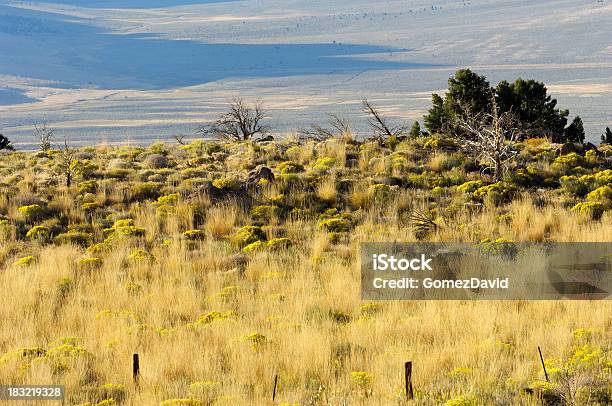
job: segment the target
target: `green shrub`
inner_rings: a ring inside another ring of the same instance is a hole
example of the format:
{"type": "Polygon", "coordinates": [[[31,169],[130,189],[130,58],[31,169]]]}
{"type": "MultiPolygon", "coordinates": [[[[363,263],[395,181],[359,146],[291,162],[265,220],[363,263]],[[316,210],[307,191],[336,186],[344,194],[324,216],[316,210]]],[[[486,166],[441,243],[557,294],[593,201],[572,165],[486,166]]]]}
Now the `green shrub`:
{"type": "Polygon", "coordinates": [[[475,180],[471,181],[468,181],[458,186],[457,185],[457,190],[468,194],[473,194],[484,185],[482,181],[480,180],[475,180]]]}
{"type": "Polygon", "coordinates": [[[254,243],[258,241],[265,241],[267,237],[261,227],[257,226],[244,226],[238,230],[235,236],[235,240],[242,246],[246,246],[250,244],[254,243]]]}
{"type": "Polygon", "coordinates": [[[156,259],[154,255],[143,249],[138,249],[131,251],[131,252],[128,257],[129,260],[136,263],[148,262],[149,263],[155,262],[156,259]]]}
{"type": "Polygon", "coordinates": [[[113,168],[108,170],[105,172],[105,177],[120,180],[124,180],[130,175],[131,171],[127,169],[117,168],[113,168]]]}
{"type": "Polygon", "coordinates": [[[82,210],[86,213],[92,213],[98,209],[100,207],[98,203],[94,202],[86,202],[88,203],[83,203],[81,206],[82,210]]]}
{"type": "Polygon", "coordinates": [[[314,170],[319,173],[324,173],[330,170],[336,163],[336,159],[331,157],[325,157],[318,159],[313,167],[314,170]]]}
{"type": "Polygon", "coordinates": [[[276,238],[269,240],[267,243],[267,247],[272,250],[280,250],[289,248],[292,244],[291,240],[287,238],[276,238]]]}
{"type": "Polygon", "coordinates": [[[427,149],[438,150],[448,148],[452,148],[456,147],[456,142],[452,139],[434,135],[428,138],[423,145],[423,148],[427,149]]]}
{"type": "Polygon", "coordinates": [[[370,187],[368,192],[370,196],[375,202],[382,203],[388,200],[391,196],[391,186],[384,184],[375,184],[370,187]]]}
{"type": "Polygon", "coordinates": [[[168,195],[160,196],[155,203],[158,206],[172,206],[176,205],[179,201],[181,197],[179,193],[175,193],[168,195]]]}
{"type": "Polygon", "coordinates": [[[607,186],[602,186],[596,189],[589,193],[586,197],[588,201],[592,201],[606,203],[612,202],[612,187],[605,185],[607,186]]]}
{"type": "Polygon", "coordinates": [[[243,249],[243,251],[248,253],[260,251],[264,250],[264,248],[268,245],[263,241],[258,240],[245,246],[243,249]]]}
{"type": "Polygon", "coordinates": [[[92,193],[96,193],[96,192],[98,188],[98,183],[94,180],[85,180],[87,181],[83,181],[78,184],[78,193],[81,194],[92,193]]]}
{"type": "Polygon", "coordinates": [[[141,237],[145,235],[146,230],[143,228],[136,227],[133,219],[124,219],[120,220],[117,220],[111,228],[104,230],[108,232],[113,232],[116,236],[129,237],[141,237]]]}
{"type": "Polygon", "coordinates": [[[280,207],[273,205],[262,205],[258,206],[251,207],[251,216],[256,220],[263,222],[268,222],[272,219],[278,217],[280,213],[280,207]]]}
{"type": "Polygon", "coordinates": [[[194,241],[203,240],[205,237],[205,233],[203,230],[195,229],[193,230],[188,230],[183,233],[183,235],[187,240],[194,241]]]}
{"type": "Polygon", "coordinates": [[[82,270],[94,270],[98,269],[102,266],[103,262],[100,258],[96,257],[89,257],[87,258],[83,258],[78,261],[78,267],[82,270]]]}
{"type": "Polygon", "coordinates": [[[572,207],[571,212],[577,212],[594,220],[599,220],[602,216],[605,211],[606,211],[606,207],[603,203],[599,202],[581,202],[572,207]]]}
{"type": "Polygon", "coordinates": [[[35,260],[36,259],[32,256],[26,256],[21,258],[20,258],[12,264],[15,266],[22,267],[27,267],[31,265],[35,260]]]}
{"type": "Polygon", "coordinates": [[[44,214],[44,209],[40,205],[36,204],[24,206],[18,208],[19,211],[24,217],[27,222],[33,222],[42,218],[44,214]]]}
{"type": "Polygon", "coordinates": [[[288,174],[295,174],[300,173],[304,171],[304,167],[303,166],[290,161],[287,161],[280,163],[277,167],[281,174],[285,175],[288,174]]]}
{"type": "Polygon", "coordinates": [[[131,201],[141,201],[157,199],[161,195],[160,188],[160,184],[152,182],[146,182],[144,183],[138,183],[132,186],[129,191],[131,201]]]}
{"type": "Polygon", "coordinates": [[[478,199],[482,201],[487,201],[495,205],[503,204],[508,202],[513,196],[516,191],[516,187],[512,185],[506,184],[502,182],[498,182],[493,184],[492,184],[478,188],[474,193],[473,196],[478,199]]]}
{"type": "Polygon", "coordinates": [[[239,189],[240,188],[240,184],[236,179],[227,177],[225,177],[214,180],[212,184],[216,188],[225,191],[234,191],[239,189]]]}
{"type": "Polygon", "coordinates": [[[91,238],[91,234],[82,232],[74,231],[71,231],[57,235],[54,239],[55,243],[60,245],[69,244],[83,246],[83,247],[87,246],[91,238]]]}
{"type": "Polygon", "coordinates": [[[118,384],[112,384],[108,383],[98,387],[98,396],[104,400],[109,399],[113,399],[121,404],[123,402],[126,396],[126,389],[124,385],[118,384]]]}
{"type": "Polygon", "coordinates": [[[555,159],[554,164],[562,166],[568,168],[573,168],[584,164],[584,158],[573,151],[572,153],[565,155],[560,156],[555,159]]]}
{"type": "Polygon", "coordinates": [[[43,226],[34,226],[27,232],[26,237],[32,240],[36,240],[42,242],[46,241],[50,238],[50,233],[48,228],[43,226]]]}
{"type": "Polygon", "coordinates": [[[352,227],[352,223],[350,219],[344,216],[337,216],[327,219],[322,220],[318,223],[319,228],[325,229],[328,233],[335,233],[346,232],[350,231],[352,227]]]}

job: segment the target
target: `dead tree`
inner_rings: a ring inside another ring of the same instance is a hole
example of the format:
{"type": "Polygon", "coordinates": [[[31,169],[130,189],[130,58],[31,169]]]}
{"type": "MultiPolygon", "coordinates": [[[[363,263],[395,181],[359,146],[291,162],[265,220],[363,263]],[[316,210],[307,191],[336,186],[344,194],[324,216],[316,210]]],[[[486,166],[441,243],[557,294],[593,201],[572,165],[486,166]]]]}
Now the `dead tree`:
{"type": "Polygon", "coordinates": [[[74,175],[77,170],[78,164],[78,160],[76,159],[77,153],[77,149],[70,147],[66,138],[64,138],[64,147],[60,149],[59,158],[59,162],[57,168],[57,172],[65,177],[66,185],[68,188],[71,186],[74,175]]]}
{"type": "Polygon", "coordinates": [[[491,171],[495,180],[499,181],[507,168],[507,164],[518,154],[515,144],[520,131],[519,124],[515,116],[511,111],[500,113],[494,97],[492,97],[492,113],[473,114],[469,109],[465,109],[465,114],[457,118],[457,127],[459,131],[457,135],[461,149],[479,161],[485,161],[487,165],[485,169],[491,171]]]}
{"type": "Polygon", "coordinates": [[[328,120],[327,125],[323,126],[318,124],[312,124],[310,127],[298,129],[300,140],[307,140],[309,139],[317,141],[323,141],[332,138],[350,138],[352,133],[353,133],[349,122],[346,118],[333,114],[327,114],[328,120]]]}
{"type": "Polygon", "coordinates": [[[35,124],[34,127],[35,131],[34,136],[38,143],[41,150],[46,152],[50,150],[52,146],[51,142],[52,142],[54,135],[54,130],[48,125],[46,121],[44,121],[40,124],[35,124]]]}
{"type": "Polygon", "coordinates": [[[179,145],[186,145],[185,140],[186,136],[183,134],[176,134],[172,136],[176,141],[179,145]]]}
{"type": "Polygon", "coordinates": [[[240,98],[236,98],[230,104],[229,112],[224,113],[216,120],[208,125],[204,126],[199,129],[199,133],[203,135],[209,135],[217,139],[233,141],[242,141],[251,140],[257,137],[265,137],[270,130],[270,127],[262,123],[265,118],[265,111],[262,103],[259,101],[250,106],[240,98]]]}
{"type": "Polygon", "coordinates": [[[368,115],[368,123],[374,134],[374,138],[380,142],[391,137],[400,137],[406,130],[406,126],[395,126],[390,124],[388,118],[384,116],[384,114],[368,100],[364,99],[362,102],[363,111],[368,115]]]}

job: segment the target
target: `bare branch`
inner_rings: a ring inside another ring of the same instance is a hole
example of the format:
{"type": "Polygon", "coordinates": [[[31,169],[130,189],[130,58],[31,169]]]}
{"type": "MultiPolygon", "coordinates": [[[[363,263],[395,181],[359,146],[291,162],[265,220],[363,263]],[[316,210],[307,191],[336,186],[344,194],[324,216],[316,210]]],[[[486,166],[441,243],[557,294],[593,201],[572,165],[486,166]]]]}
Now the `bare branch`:
{"type": "Polygon", "coordinates": [[[54,129],[50,128],[46,120],[41,123],[34,125],[35,131],[34,136],[39,144],[41,151],[46,151],[50,150],[52,146],[51,143],[54,136],[54,129]]]}
{"type": "Polygon", "coordinates": [[[366,114],[368,114],[368,122],[375,135],[375,138],[381,141],[386,138],[401,136],[406,130],[406,126],[394,126],[390,125],[387,118],[370,102],[366,98],[362,102],[363,109],[366,114]]]}
{"type": "Polygon", "coordinates": [[[327,114],[328,118],[327,126],[323,126],[316,124],[314,124],[307,128],[303,128],[298,130],[301,139],[312,139],[318,141],[322,141],[331,138],[337,138],[348,137],[353,133],[348,120],[335,114],[327,114]]]}
{"type": "Polygon", "coordinates": [[[71,187],[72,181],[78,162],[76,158],[77,153],[77,149],[73,148],[68,145],[68,141],[66,137],[64,139],[64,147],[60,149],[59,158],[59,163],[57,169],[59,173],[65,177],[67,187],[71,187]]]}
{"type": "Polygon", "coordinates": [[[271,129],[262,123],[265,118],[265,111],[262,103],[259,101],[251,106],[247,105],[241,98],[236,98],[230,104],[229,111],[223,114],[214,122],[206,126],[201,127],[199,131],[201,134],[210,135],[214,138],[233,141],[240,141],[251,140],[257,136],[264,137],[271,129]]]}
{"type": "Polygon", "coordinates": [[[462,131],[458,135],[460,147],[466,152],[480,161],[485,161],[488,165],[485,169],[492,171],[495,180],[500,180],[507,167],[508,162],[518,154],[515,145],[520,130],[518,121],[511,111],[500,114],[499,109],[494,97],[492,97],[492,113],[485,113],[475,114],[468,108],[464,108],[465,114],[456,118],[457,127],[462,131]]]}
{"type": "Polygon", "coordinates": [[[184,140],[186,136],[183,134],[176,134],[172,136],[177,142],[180,145],[185,145],[185,144],[184,140]]]}

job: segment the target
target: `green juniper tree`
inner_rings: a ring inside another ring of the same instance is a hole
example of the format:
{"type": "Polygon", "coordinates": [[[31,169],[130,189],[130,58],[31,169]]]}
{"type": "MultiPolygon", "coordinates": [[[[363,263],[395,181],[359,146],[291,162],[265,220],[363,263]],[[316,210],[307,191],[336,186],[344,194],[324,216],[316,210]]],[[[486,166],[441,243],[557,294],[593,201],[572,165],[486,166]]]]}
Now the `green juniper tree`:
{"type": "Polygon", "coordinates": [[[448,116],[444,106],[444,102],[443,98],[439,95],[434,93],[432,96],[432,106],[429,110],[428,114],[424,116],[424,122],[427,129],[431,134],[434,134],[443,132],[448,122],[448,116]]]}
{"type": "Polygon", "coordinates": [[[415,138],[421,136],[421,129],[420,125],[418,121],[415,121],[409,132],[410,137],[415,138]]]}
{"type": "Polygon", "coordinates": [[[582,120],[579,116],[576,116],[572,122],[568,127],[564,129],[564,141],[567,142],[579,143],[583,143],[585,139],[585,133],[582,120]]]}
{"type": "Polygon", "coordinates": [[[5,136],[1,134],[0,135],[0,151],[3,150],[14,151],[14,148],[10,140],[5,136]]]}
{"type": "Polygon", "coordinates": [[[606,127],[606,129],[605,134],[602,134],[601,137],[601,144],[603,144],[612,145],[612,129],[611,131],[609,127],[606,127]]]}

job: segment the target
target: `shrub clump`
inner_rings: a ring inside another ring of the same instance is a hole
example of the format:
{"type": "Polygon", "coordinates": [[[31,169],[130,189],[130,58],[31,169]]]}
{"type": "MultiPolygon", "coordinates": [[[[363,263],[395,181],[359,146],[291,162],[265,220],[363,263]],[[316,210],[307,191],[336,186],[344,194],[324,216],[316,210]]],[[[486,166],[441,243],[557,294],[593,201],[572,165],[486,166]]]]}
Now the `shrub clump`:
{"type": "Polygon", "coordinates": [[[165,168],[169,166],[169,162],[167,157],[163,155],[159,154],[149,154],[142,163],[148,168],[153,169],[158,169],[165,168]]]}
{"type": "Polygon", "coordinates": [[[203,240],[205,237],[205,232],[202,230],[198,229],[194,229],[192,230],[188,230],[183,233],[184,238],[190,241],[196,241],[203,240]]]}
{"type": "Polygon", "coordinates": [[[44,209],[40,205],[36,204],[31,204],[33,205],[22,206],[18,208],[19,212],[23,215],[26,221],[31,222],[38,220],[43,217],[44,213],[44,209]]]}
{"type": "Polygon", "coordinates": [[[41,242],[47,241],[49,239],[50,233],[48,228],[43,226],[38,225],[40,226],[35,226],[30,229],[26,234],[26,237],[30,239],[31,240],[35,240],[41,242]]]}
{"type": "Polygon", "coordinates": [[[130,188],[130,200],[135,202],[136,201],[140,201],[156,199],[161,195],[160,190],[160,186],[158,183],[150,182],[143,183],[138,183],[134,185],[130,188]]]}
{"type": "Polygon", "coordinates": [[[600,202],[596,202],[591,201],[587,202],[581,202],[572,207],[571,212],[577,212],[584,216],[591,218],[593,220],[599,220],[603,215],[606,210],[606,206],[600,202]]]}
{"type": "Polygon", "coordinates": [[[471,195],[479,189],[484,186],[484,183],[480,180],[475,180],[471,181],[468,181],[458,186],[457,185],[457,190],[471,195]]]}
{"type": "Polygon", "coordinates": [[[59,245],[69,244],[74,245],[83,246],[83,247],[87,246],[91,238],[91,234],[77,231],[71,231],[57,235],[54,239],[54,242],[59,245]]]}
{"type": "Polygon", "coordinates": [[[235,236],[235,240],[242,246],[246,246],[254,243],[258,241],[265,241],[267,238],[265,233],[260,226],[244,226],[238,230],[235,236]]]}
{"type": "Polygon", "coordinates": [[[137,249],[132,251],[128,257],[129,260],[136,263],[142,263],[146,262],[151,263],[155,261],[155,256],[147,251],[143,249],[137,249]]]}
{"type": "Polygon", "coordinates": [[[14,266],[21,267],[27,267],[31,265],[35,260],[36,259],[32,256],[27,256],[20,258],[13,263],[14,266]]]}
{"type": "Polygon", "coordinates": [[[338,233],[347,232],[351,230],[353,226],[350,215],[346,213],[342,213],[333,216],[333,217],[321,220],[318,224],[319,228],[323,229],[330,233],[338,233]]]}
{"type": "Polygon", "coordinates": [[[227,177],[223,177],[215,180],[212,183],[213,186],[218,189],[224,191],[234,191],[239,189],[240,188],[240,184],[236,179],[227,177]]]}
{"type": "Polygon", "coordinates": [[[512,197],[516,191],[516,187],[501,182],[496,183],[492,184],[478,188],[473,194],[474,198],[478,199],[481,201],[488,201],[495,205],[503,204],[508,202],[512,197]]]}
{"type": "Polygon", "coordinates": [[[262,222],[268,222],[272,219],[278,217],[280,213],[280,208],[275,205],[262,205],[258,206],[254,206],[251,210],[251,216],[256,220],[262,222]]]}
{"type": "Polygon", "coordinates": [[[282,175],[291,174],[295,174],[300,173],[304,171],[304,167],[302,165],[295,163],[291,161],[284,161],[286,162],[281,162],[277,167],[277,168],[280,172],[282,175]]]}
{"type": "Polygon", "coordinates": [[[146,231],[144,228],[136,227],[133,219],[124,219],[120,220],[117,220],[111,228],[105,229],[106,232],[112,232],[115,236],[128,237],[140,237],[144,236],[146,231]]]}

